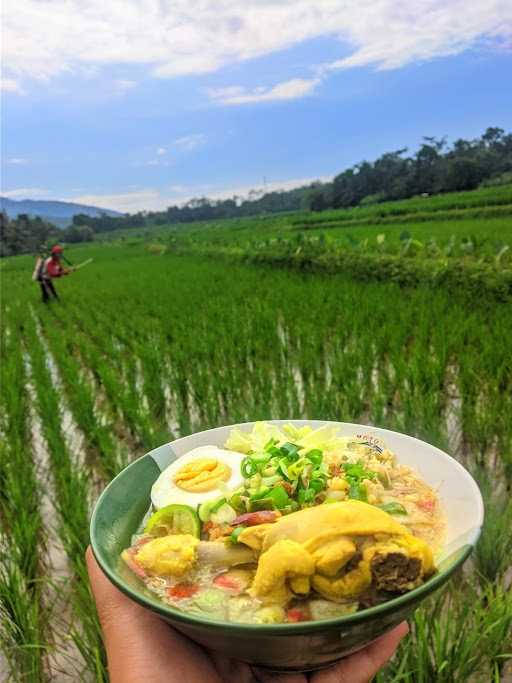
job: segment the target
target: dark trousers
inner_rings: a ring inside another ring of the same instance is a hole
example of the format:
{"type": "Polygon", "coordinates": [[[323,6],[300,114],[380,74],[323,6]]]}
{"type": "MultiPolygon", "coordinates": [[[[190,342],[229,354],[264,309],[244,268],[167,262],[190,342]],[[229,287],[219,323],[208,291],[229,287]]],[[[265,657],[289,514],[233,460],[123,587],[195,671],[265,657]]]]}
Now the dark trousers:
{"type": "Polygon", "coordinates": [[[47,303],[52,297],[58,300],[59,298],[53,284],[51,280],[40,280],[40,284],[42,296],[42,302],[47,303]]]}

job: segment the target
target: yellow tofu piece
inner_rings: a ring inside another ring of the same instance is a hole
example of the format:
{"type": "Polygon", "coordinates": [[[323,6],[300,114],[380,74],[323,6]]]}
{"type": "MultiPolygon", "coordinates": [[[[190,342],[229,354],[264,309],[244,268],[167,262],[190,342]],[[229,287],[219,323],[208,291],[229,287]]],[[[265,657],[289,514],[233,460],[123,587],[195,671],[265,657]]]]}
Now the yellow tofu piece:
{"type": "Polygon", "coordinates": [[[150,574],[164,576],[176,576],[180,577],[187,573],[195,565],[197,558],[197,547],[200,540],[189,534],[172,535],[156,538],[141,546],[135,557],[136,561],[150,574]]]}
{"type": "Polygon", "coordinates": [[[392,555],[402,556],[406,560],[417,560],[415,578],[403,580],[403,572],[399,590],[410,590],[435,570],[432,552],[425,542],[411,535],[406,527],[394,520],[389,514],[367,503],[351,500],[306,509],[281,517],[274,523],[250,527],[241,533],[238,540],[261,553],[255,577],[249,592],[263,601],[283,604],[291,595],[290,587],[295,593],[306,595],[312,586],[327,599],[337,601],[356,598],[371,585],[376,569],[371,561],[379,554],[388,563],[394,561],[392,555]],[[348,570],[340,577],[340,573],[351,560],[348,570]]]}
{"type": "MultiPolygon", "coordinates": [[[[290,592],[286,583],[287,579],[307,578],[313,574],[315,567],[315,563],[311,554],[300,545],[290,540],[280,540],[260,556],[256,573],[254,580],[249,590],[249,594],[269,602],[284,603],[290,598],[290,592]]],[[[304,584],[299,582],[294,585],[304,588],[304,584]]]]}

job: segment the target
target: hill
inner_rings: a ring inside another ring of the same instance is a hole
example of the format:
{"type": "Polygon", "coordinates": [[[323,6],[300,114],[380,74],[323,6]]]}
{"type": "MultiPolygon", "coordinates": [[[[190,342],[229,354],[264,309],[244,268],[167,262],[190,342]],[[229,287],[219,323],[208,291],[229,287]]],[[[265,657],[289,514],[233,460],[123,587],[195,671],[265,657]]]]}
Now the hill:
{"type": "Polygon", "coordinates": [[[119,212],[86,205],[69,202],[44,200],[33,200],[29,199],[19,200],[15,200],[5,197],[0,197],[0,202],[1,210],[5,212],[10,219],[15,218],[20,214],[27,214],[32,217],[38,216],[49,222],[54,224],[61,228],[64,228],[71,224],[73,215],[80,214],[85,214],[91,217],[97,218],[103,215],[111,217],[121,217],[123,214],[119,212]]]}

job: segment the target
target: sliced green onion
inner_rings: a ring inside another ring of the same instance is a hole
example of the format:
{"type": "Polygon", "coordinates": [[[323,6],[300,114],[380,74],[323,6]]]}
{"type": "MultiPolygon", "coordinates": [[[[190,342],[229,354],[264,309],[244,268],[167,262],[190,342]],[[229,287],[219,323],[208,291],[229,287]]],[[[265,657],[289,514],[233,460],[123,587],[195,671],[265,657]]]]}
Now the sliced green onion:
{"type": "Polygon", "coordinates": [[[269,461],[271,457],[269,453],[265,452],[261,452],[263,453],[255,453],[250,456],[251,460],[258,465],[261,464],[265,464],[269,461]]]}
{"type": "Polygon", "coordinates": [[[253,461],[252,456],[248,456],[242,460],[241,467],[241,473],[244,478],[249,478],[258,472],[258,468],[255,462],[253,461]]]}
{"type": "Polygon", "coordinates": [[[306,456],[313,464],[318,465],[322,462],[323,458],[323,454],[321,450],[317,449],[313,449],[306,454],[306,456]]]}
{"type": "Polygon", "coordinates": [[[343,468],[347,478],[368,479],[374,479],[377,477],[377,473],[369,470],[366,470],[362,464],[358,462],[358,463],[343,464],[343,468]]]}
{"type": "Polygon", "coordinates": [[[271,476],[276,474],[276,472],[277,468],[273,466],[268,466],[261,470],[262,477],[263,476],[267,476],[265,477],[271,476]]]}
{"type": "Polygon", "coordinates": [[[282,481],[282,477],[278,474],[274,474],[274,475],[266,477],[262,477],[261,483],[265,486],[272,486],[278,482],[282,481]]]}
{"type": "Polygon", "coordinates": [[[291,477],[288,471],[287,463],[286,458],[281,458],[279,461],[278,469],[280,470],[286,479],[291,479],[291,477]]]}
{"type": "Polygon", "coordinates": [[[229,500],[229,502],[230,506],[234,508],[240,514],[245,511],[245,508],[242,496],[238,493],[232,496],[229,500]]]}
{"type": "Polygon", "coordinates": [[[293,443],[287,442],[282,445],[280,449],[282,453],[284,453],[289,460],[295,460],[299,458],[299,447],[293,443]]]}
{"type": "Polygon", "coordinates": [[[293,479],[297,479],[301,474],[307,462],[303,459],[301,459],[288,466],[289,478],[293,479]]]}
{"type": "Polygon", "coordinates": [[[257,473],[251,477],[248,481],[249,483],[249,487],[256,490],[260,488],[262,476],[258,473],[257,473]]]}
{"type": "Polygon", "coordinates": [[[307,489],[301,489],[298,493],[298,501],[300,505],[304,505],[313,502],[315,497],[315,491],[309,488],[307,489]]]}
{"type": "Polygon", "coordinates": [[[264,486],[259,489],[252,495],[251,494],[250,499],[251,501],[256,500],[263,498],[267,496],[271,490],[269,486],[264,486]]]}
{"type": "Polygon", "coordinates": [[[238,543],[238,539],[240,535],[247,527],[243,525],[240,525],[235,528],[231,534],[230,537],[231,542],[235,544],[238,543]]]}
{"type": "Polygon", "coordinates": [[[357,482],[350,482],[349,494],[349,498],[352,499],[359,500],[363,502],[367,502],[367,494],[366,487],[363,483],[357,482]]]}

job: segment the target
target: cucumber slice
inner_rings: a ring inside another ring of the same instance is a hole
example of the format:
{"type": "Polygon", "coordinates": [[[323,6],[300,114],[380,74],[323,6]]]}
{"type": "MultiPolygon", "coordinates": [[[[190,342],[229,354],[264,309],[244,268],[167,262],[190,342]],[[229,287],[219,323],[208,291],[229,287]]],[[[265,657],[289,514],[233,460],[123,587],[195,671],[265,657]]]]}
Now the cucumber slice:
{"type": "Polygon", "coordinates": [[[174,504],[165,507],[153,514],[148,521],[144,530],[148,534],[158,537],[169,535],[186,534],[190,534],[198,538],[200,537],[200,523],[199,518],[194,509],[186,505],[174,504]]]}

